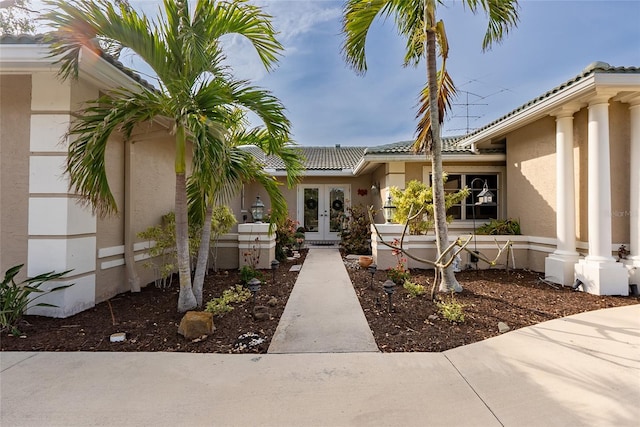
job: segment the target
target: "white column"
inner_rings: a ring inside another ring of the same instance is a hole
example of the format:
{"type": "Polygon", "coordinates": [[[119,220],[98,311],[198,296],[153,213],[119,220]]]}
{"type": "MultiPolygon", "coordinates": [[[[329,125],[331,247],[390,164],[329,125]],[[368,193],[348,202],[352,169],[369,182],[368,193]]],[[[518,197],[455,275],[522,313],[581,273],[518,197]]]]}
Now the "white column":
{"type": "Polygon", "coordinates": [[[630,107],[630,204],[630,251],[632,258],[640,263],[640,101],[638,101],[630,107]]]}
{"type": "Polygon", "coordinates": [[[28,314],[56,317],[67,317],[95,306],[97,219],[90,209],[79,204],[69,188],[69,178],[64,172],[68,148],[63,137],[68,130],[71,119],[71,87],[69,82],[61,83],[54,72],[46,73],[36,73],[32,75],[32,93],[30,134],[28,240],[27,273],[30,277],[50,271],[60,272],[72,269],[63,279],[43,284],[42,290],[73,283],[71,287],[48,294],[38,299],[38,303],[48,303],[54,306],[32,306],[28,308],[28,314]]]}
{"type": "Polygon", "coordinates": [[[589,102],[588,123],[588,225],[589,255],[577,265],[575,269],[577,279],[583,283],[583,288],[586,292],[602,295],[628,295],[629,289],[629,282],[628,273],[621,263],[617,263],[611,254],[612,250],[611,174],[610,165],[609,120],[608,96],[597,96],[589,102]]]}
{"type": "Polygon", "coordinates": [[[247,265],[253,266],[258,269],[271,269],[271,263],[275,258],[276,236],[276,227],[270,232],[270,223],[248,223],[238,225],[238,240],[239,262],[240,267],[247,265]]]}
{"type": "Polygon", "coordinates": [[[592,262],[615,262],[611,254],[612,239],[611,220],[611,192],[610,159],[608,100],[600,98],[589,104],[588,131],[588,223],[589,253],[586,259],[592,262]]]}
{"type": "Polygon", "coordinates": [[[545,259],[545,279],[567,286],[574,284],[574,268],[579,256],[576,250],[575,217],[575,197],[573,145],[574,141],[573,130],[573,116],[574,110],[566,109],[557,114],[556,125],[556,226],[557,246],[555,252],[545,259]]]}
{"type": "Polygon", "coordinates": [[[630,105],[630,202],[630,245],[629,250],[631,255],[625,263],[628,269],[630,278],[628,283],[637,285],[640,289],[640,99],[638,99],[630,105]]]}

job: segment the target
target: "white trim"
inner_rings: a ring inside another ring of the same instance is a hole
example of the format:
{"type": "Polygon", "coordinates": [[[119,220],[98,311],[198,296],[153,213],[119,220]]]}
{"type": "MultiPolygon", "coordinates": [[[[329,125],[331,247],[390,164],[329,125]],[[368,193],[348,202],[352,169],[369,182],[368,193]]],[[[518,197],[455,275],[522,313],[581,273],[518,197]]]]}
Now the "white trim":
{"type": "MultiPolygon", "coordinates": [[[[106,247],[98,249],[98,258],[105,258],[113,256],[120,255],[124,254],[125,249],[124,245],[117,245],[119,246],[106,247]]],[[[157,243],[154,241],[144,241],[140,242],[134,243],[133,248],[135,252],[140,251],[147,250],[153,247],[157,243]]]]}
{"type": "Polygon", "coordinates": [[[27,275],[32,276],[51,271],[57,271],[74,270],[69,274],[78,275],[85,273],[94,272],[96,268],[96,236],[85,237],[62,239],[32,238],[28,239],[28,249],[27,262],[28,268],[27,275]]]}
{"type": "Polygon", "coordinates": [[[124,245],[119,245],[121,246],[117,246],[101,248],[98,251],[98,258],[104,258],[124,254],[124,245]]]}
{"type": "Polygon", "coordinates": [[[66,156],[45,156],[31,155],[29,161],[29,193],[54,194],[67,194],[69,190],[69,177],[63,172],[66,165],[66,156]]]}
{"type": "Polygon", "coordinates": [[[152,258],[148,253],[144,253],[142,254],[138,254],[134,256],[134,261],[139,262],[137,261],[142,261],[147,259],[152,258]]]}
{"type": "Polygon", "coordinates": [[[111,268],[123,265],[125,265],[125,261],[124,258],[108,261],[103,262],[100,264],[101,270],[105,270],[111,268]]]}
{"type": "Polygon", "coordinates": [[[65,197],[30,197],[28,208],[28,235],[33,236],[37,235],[44,236],[74,236],[86,234],[95,234],[97,230],[97,217],[92,213],[90,209],[77,203],[76,199],[65,197]]]}
{"type": "Polygon", "coordinates": [[[30,151],[35,152],[62,153],[66,155],[68,150],[68,140],[63,138],[69,130],[71,119],[71,114],[32,114],[30,118],[30,151]]]}

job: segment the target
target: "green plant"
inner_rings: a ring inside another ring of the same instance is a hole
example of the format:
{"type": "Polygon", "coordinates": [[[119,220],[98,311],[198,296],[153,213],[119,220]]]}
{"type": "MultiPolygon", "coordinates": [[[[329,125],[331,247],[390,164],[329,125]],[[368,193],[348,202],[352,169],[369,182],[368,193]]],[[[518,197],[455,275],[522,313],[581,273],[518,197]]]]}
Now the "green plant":
{"type": "MultiPolygon", "coordinates": [[[[298,227],[299,223],[289,218],[285,218],[284,220],[277,223],[276,238],[276,244],[275,253],[276,259],[282,262],[286,260],[289,251],[297,244],[296,237],[296,233],[304,233],[304,227],[298,227]]],[[[271,221],[268,217],[266,221],[271,221]]]]}
{"type": "MultiPolygon", "coordinates": [[[[144,231],[138,233],[138,237],[149,241],[149,246],[147,250],[150,260],[144,264],[145,267],[154,269],[155,285],[160,288],[166,288],[170,286],[172,282],[173,273],[176,269],[177,261],[176,243],[175,222],[175,214],[171,212],[162,216],[160,224],[148,228],[144,231]]],[[[197,256],[200,233],[198,228],[193,226],[189,228],[189,249],[190,257],[193,258],[197,256]]]]}
{"type": "Polygon", "coordinates": [[[362,205],[356,205],[347,209],[348,214],[346,218],[346,225],[340,233],[341,240],[340,245],[346,252],[352,254],[367,255],[371,254],[371,234],[369,217],[365,209],[362,205]]]}
{"type": "Polygon", "coordinates": [[[398,285],[403,285],[405,281],[410,278],[410,273],[401,266],[396,266],[387,270],[387,274],[388,278],[398,285]]]}
{"type": "MultiPolygon", "coordinates": [[[[433,188],[418,180],[413,180],[407,183],[406,188],[402,190],[397,187],[391,187],[390,191],[396,208],[394,216],[394,221],[400,224],[404,224],[408,220],[410,212],[412,217],[423,209],[422,215],[416,217],[409,221],[409,232],[413,235],[425,234],[433,228],[434,222],[433,188]]],[[[469,189],[465,188],[453,193],[445,193],[445,208],[448,209],[452,206],[459,203],[469,195],[469,189]]],[[[452,217],[448,216],[446,221],[451,223],[452,217]]],[[[447,176],[444,174],[443,182],[447,182],[447,176]]]]}
{"type": "Polygon", "coordinates": [[[476,229],[476,235],[521,235],[521,230],[520,225],[518,220],[513,219],[509,219],[501,220],[491,219],[490,222],[481,226],[476,229]]]}
{"type": "Polygon", "coordinates": [[[217,243],[219,238],[226,233],[228,233],[237,222],[232,210],[227,205],[221,205],[213,208],[211,227],[211,244],[210,249],[212,268],[217,272],[217,252],[218,248],[217,243]]]}
{"type": "Polygon", "coordinates": [[[20,335],[17,325],[27,307],[32,304],[32,306],[49,307],[57,307],[56,305],[45,303],[33,303],[36,300],[47,294],[67,288],[74,284],[57,286],[47,291],[40,289],[40,286],[46,282],[59,279],[72,270],[69,270],[59,273],[50,272],[41,274],[18,283],[15,282],[15,277],[25,264],[20,264],[7,270],[0,285],[0,331],[8,330],[15,335],[20,335]]]}
{"type": "MultiPolygon", "coordinates": [[[[410,278],[410,273],[406,267],[407,258],[402,257],[402,253],[400,249],[392,249],[392,255],[396,256],[397,262],[396,266],[388,269],[387,274],[388,278],[398,285],[403,285],[405,281],[410,278]]],[[[392,245],[396,247],[400,244],[398,239],[393,239],[392,245]]]]}
{"type": "Polygon", "coordinates": [[[462,323],[465,321],[464,310],[464,305],[457,300],[452,291],[449,301],[437,301],[436,305],[444,318],[453,323],[462,323]]]}
{"type": "Polygon", "coordinates": [[[408,280],[405,280],[403,286],[404,289],[408,292],[411,297],[417,297],[425,294],[426,292],[425,286],[412,282],[408,280]]]}
{"type": "Polygon", "coordinates": [[[258,270],[254,267],[250,265],[243,265],[240,270],[240,279],[242,284],[245,285],[253,278],[256,278],[262,281],[263,280],[263,276],[262,272],[258,270]]]}
{"type": "Polygon", "coordinates": [[[206,304],[205,311],[211,313],[216,316],[221,316],[233,310],[232,303],[242,303],[250,299],[252,295],[250,291],[241,285],[236,285],[229,289],[225,290],[221,296],[213,299],[206,304]]]}

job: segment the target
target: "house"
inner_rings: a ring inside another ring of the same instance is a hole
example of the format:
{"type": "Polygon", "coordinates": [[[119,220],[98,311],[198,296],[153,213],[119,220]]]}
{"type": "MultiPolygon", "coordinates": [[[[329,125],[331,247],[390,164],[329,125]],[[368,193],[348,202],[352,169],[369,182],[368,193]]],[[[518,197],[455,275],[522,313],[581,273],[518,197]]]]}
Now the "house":
{"type": "MultiPolygon", "coordinates": [[[[475,228],[474,222],[490,218],[514,218],[520,220],[523,236],[512,237],[518,266],[542,272],[547,280],[567,286],[582,285],[585,291],[600,294],[628,295],[630,284],[640,284],[640,67],[615,67],[597,61],[587,67],[577,76],[478,130],[459,138],[444,139],[443,167],[448,174],[447,191],[469,186],[472,190],[470,197],[447,212],[455,218],[450,227],[450,240],[475,228]],[[495,197],[495,202],[489,206],[477,206],[475,197],[485,184],[495,197]]],[[[345,206],[361,203],[380,208],[391,185],[401,188],[414,178],[429,183],[431,166],[424,154],[412,154],[409,141],[364,149],[358,161],[349,160],[361,147],[311,148],[304,150],[314,158],[303,182],[295,191],[289,191],[290,214],[304,226],[309,222],[319,224],[318,231],[312,226],[312,239],[329,240],[336,238],[331,232],[332,203],[345,197],[345,206]],[[316,198],[321,199],[310,208],[305,203],[316,198]],[[375,194],[367,194],[369,188],[380,191],[375,194]]],[[[389,252],[375,237],[372,241],[377,267],[388,268],[395,263],[389,252]]],[[[409,238],[409,247],[427,254],[426,259],[435,259],[434,238],[409,238]]],[[[401,228],[392,224],[378,227],[386,241],[401,235],[401,228]]],[[[496,252],[494,242],[480,237],[480,249],[496,252]]],[[[379,214],[375,222],[383,222],[379,214]]],[[[470,263],[468,256],[462,263],[470,263]]]]}
{"type": "MultiPolygon", "coordinates": [[[[455,218],[450,227],[451,238],[473,231],[475,223],[491,218],[519,218],[524,236],[513,237],[518,266],[544,272],[548,279],[569,286],[578,278],[588,292],[626,294],[630,283],[638,283],[640,235],[638,214],[640,199],[640,68],[616,68],[597,62],[573,79],[477,131],[463,137],[445,139],[444,168],[449,175],[448,190],[471,186],[473,195],[449,212],[455,218]],[[477,206],[474,199],[485,184],[498,201],[490,206],[477,206]],[[612,255],[621,244],[630,250],[631,258],[618,263],[612,255]]],[[[123,292],[153,281],[155,272],[144,267],[149,244],[136,234],[158,223],[162,215],[174,209],[173,139],[166,124],[155,122],[135,130],[131,142],[114,135],[107,152],[108,178],[119,208],[119,215],[102,219],[78,201],[63,173],[66,156],[65,134],[76,110],[103,91],[122,86],[134,88],[149,84],[106,55],[83,49],[78,81],[60,81],[46,45],[37,36],[0,37],[0,268],[4,271],[17,264],[26,264],[23,274],[31,276],[48,271],[72,270],[65,282],[76,285],[47,297],[59,308],[31,312],[66,317],[123,292]]],[[[308,242],[329,242],[339,240],[339,214],[357,204],[381,207],[391,186],[402,188],[413,179],[429,182],[431,166],[426,155],[412,152],[408,141],[373,147],[300,147],[307,161],[303,180],[292,190],[282,186],[289,208],[289,216],[305,227],[308,242]]],[[[261,261],[267,264],[273,256],[273,238],[262,224],[252,224],[250,208],[259,195],[269,208],[265,190],[249,183],[231,206],[240,224],[218,241],[218,262],[222,268],[236,268],[242,264],[242,252],[255,246],[266,254],[261,261]]],[[[284,169],[279,160],[254,150],[254,154],[262,158],[267,169],[284,184],[284,169]]],[[[434,254],[433,236],[410,237],[409,246],[434,254]]],[[[381,268],[393,261],[389,252],[373,238],[374,254],[381,268]]],[[[398,225],[380,225],[381,233],[390,238],[399,234],[398,225]]],[[[491,239],[478,238],[479,250],[496,247],[491,239]]],[[[376,223],[384,222],[378,213],[376,223]]]]}

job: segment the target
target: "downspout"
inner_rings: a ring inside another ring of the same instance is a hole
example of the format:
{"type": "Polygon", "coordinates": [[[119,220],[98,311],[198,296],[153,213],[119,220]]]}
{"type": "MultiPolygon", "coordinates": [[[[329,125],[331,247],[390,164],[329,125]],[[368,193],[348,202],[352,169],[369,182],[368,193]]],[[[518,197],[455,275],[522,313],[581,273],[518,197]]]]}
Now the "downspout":
{"type": "Polygon", "coordinates": [[[124,204],[123,208],[124,222],[124,252],[127,280],[131,292],[140,292],[140,279],[136,271],[133,244],[134,246],[134,237],[132,228],[133,208],[133,181],[131,178],[131,168],[133,152],[133,143],[129,141],[124,141],[124,204]]]}

